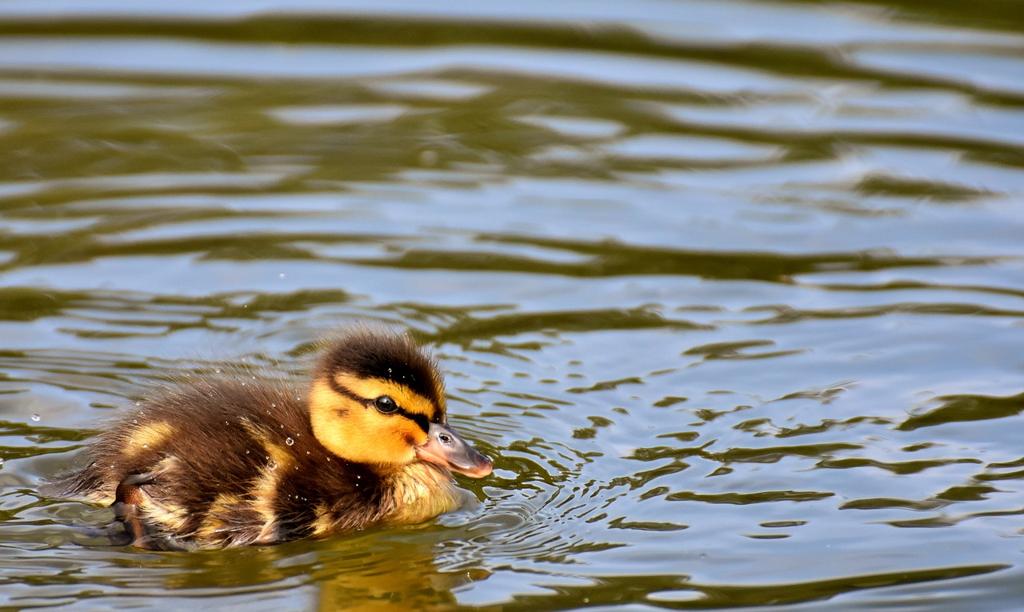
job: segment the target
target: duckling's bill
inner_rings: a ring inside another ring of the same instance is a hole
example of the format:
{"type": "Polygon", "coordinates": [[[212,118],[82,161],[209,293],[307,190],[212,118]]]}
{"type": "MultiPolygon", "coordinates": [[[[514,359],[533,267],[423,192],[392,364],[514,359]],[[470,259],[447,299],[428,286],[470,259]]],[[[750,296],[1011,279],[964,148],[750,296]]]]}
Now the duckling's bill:
{"type": "Polygon", "coordinates": [[[437,423],[433,423],[429,426],[427,442],[415,448],[416,454],[420,460],[438,465],[473,478],[482,478],[492,473],[493,465],[491,461],[466,442],[449,426],[437,423]]]}

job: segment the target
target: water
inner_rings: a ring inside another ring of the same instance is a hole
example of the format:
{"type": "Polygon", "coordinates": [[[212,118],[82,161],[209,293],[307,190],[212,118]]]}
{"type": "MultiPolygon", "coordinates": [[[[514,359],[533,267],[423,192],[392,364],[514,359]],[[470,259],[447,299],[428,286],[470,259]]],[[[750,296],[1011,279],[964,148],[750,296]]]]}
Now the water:
{"type": "Polygon", "coordinates": [[[806,608],[1008,609],[1022,601],[1024,340],[1024,19],[1014,3],[809,2],[453,3],[282,1],[140,3],[121,0],[0,3],[0,479],[0,605],[97,607],[151,605],[275,610],[318,607],[675,608],[784,604],[806,608]],[[453,425],[496,462],[493,477],[463,483],[482,503],[424,526],[262,548],[187,554],[116,549],[82,528],[106,522],[110,511],[39,494],[40,478],[75,464],[77,450],[108,417],[131,407],[146,385],[168,376],[203,375],[244,362],[298,379],[316,337],[354,319],[406,326],[434,348],[447,373],[453,425]]]}

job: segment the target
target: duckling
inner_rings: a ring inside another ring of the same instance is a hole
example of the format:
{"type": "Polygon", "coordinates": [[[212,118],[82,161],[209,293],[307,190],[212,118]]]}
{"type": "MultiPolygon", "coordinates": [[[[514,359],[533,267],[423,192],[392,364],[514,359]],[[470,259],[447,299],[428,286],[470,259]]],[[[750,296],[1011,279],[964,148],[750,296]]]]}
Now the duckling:
{"type": "Polygon", "coordinates": [[[349,330],[327,345],[317,360],[306,394],[283,383],[236,376],[178,384],[143,402],[139,410],[118,420],[95,438],[86,451],[87,465],[57,482],[64,494],[110,505],[133,545],[151,549],[193,549],[276,543],[306,537],[316,537],[379,526],[420,523],[461,505],[464,492],[455,486],[451,471],[479,479],[491,473],[493,463],[464,441],[448,423],[443,379],[434,360],[404,334],[363,328],[349,330]]]}

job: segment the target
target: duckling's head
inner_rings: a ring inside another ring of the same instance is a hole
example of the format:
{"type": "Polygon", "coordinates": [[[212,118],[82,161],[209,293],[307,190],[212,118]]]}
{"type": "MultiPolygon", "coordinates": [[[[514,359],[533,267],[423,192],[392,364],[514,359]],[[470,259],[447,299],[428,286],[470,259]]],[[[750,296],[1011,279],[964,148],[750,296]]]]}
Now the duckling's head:
{"type": "Polygon", "coordinates": [[[335,455],[352,462],[367,464],[386,470],[421,461],[477,478],[488,475],[492,469],[492,463],[463,440],[447,423],[443,380],[433,360],[421,350],[409,336],[384,330],[356,329],[345,332],[326,347],[314,372],[309,401],[313,432],[321,444],[335,455]]]}

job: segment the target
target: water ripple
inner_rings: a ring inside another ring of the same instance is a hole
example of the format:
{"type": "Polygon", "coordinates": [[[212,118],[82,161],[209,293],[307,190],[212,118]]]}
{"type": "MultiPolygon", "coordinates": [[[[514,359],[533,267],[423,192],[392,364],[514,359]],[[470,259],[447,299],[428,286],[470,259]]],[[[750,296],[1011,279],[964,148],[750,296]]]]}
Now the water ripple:
{"type": "Polygon", "coordinates": [[[519,2],[432,4],[254,0],[163,4],[60,0],[0,5],[0,339],[0,606],[203,606],[444,608],[731,607],[767,605],[1010,607],[1019,600],[1024,468],[1018,433],[1024,413],[1021,379],[1024,147],[1023,32],[1016,8],[1004,3],[808,2],[519,2]],[[203,555],[155,554],[108,546],[102,528],[109,510],[47,496],[37,483],[79,460],[77,452],[102,423],[158,383],[245,369],[300,382],[323,332],[356,320],[404,327],[433,349],[447,376],[451,422],[496,463],[490,479],[459,483],[479,501],[427,525],[203,555]]]}

